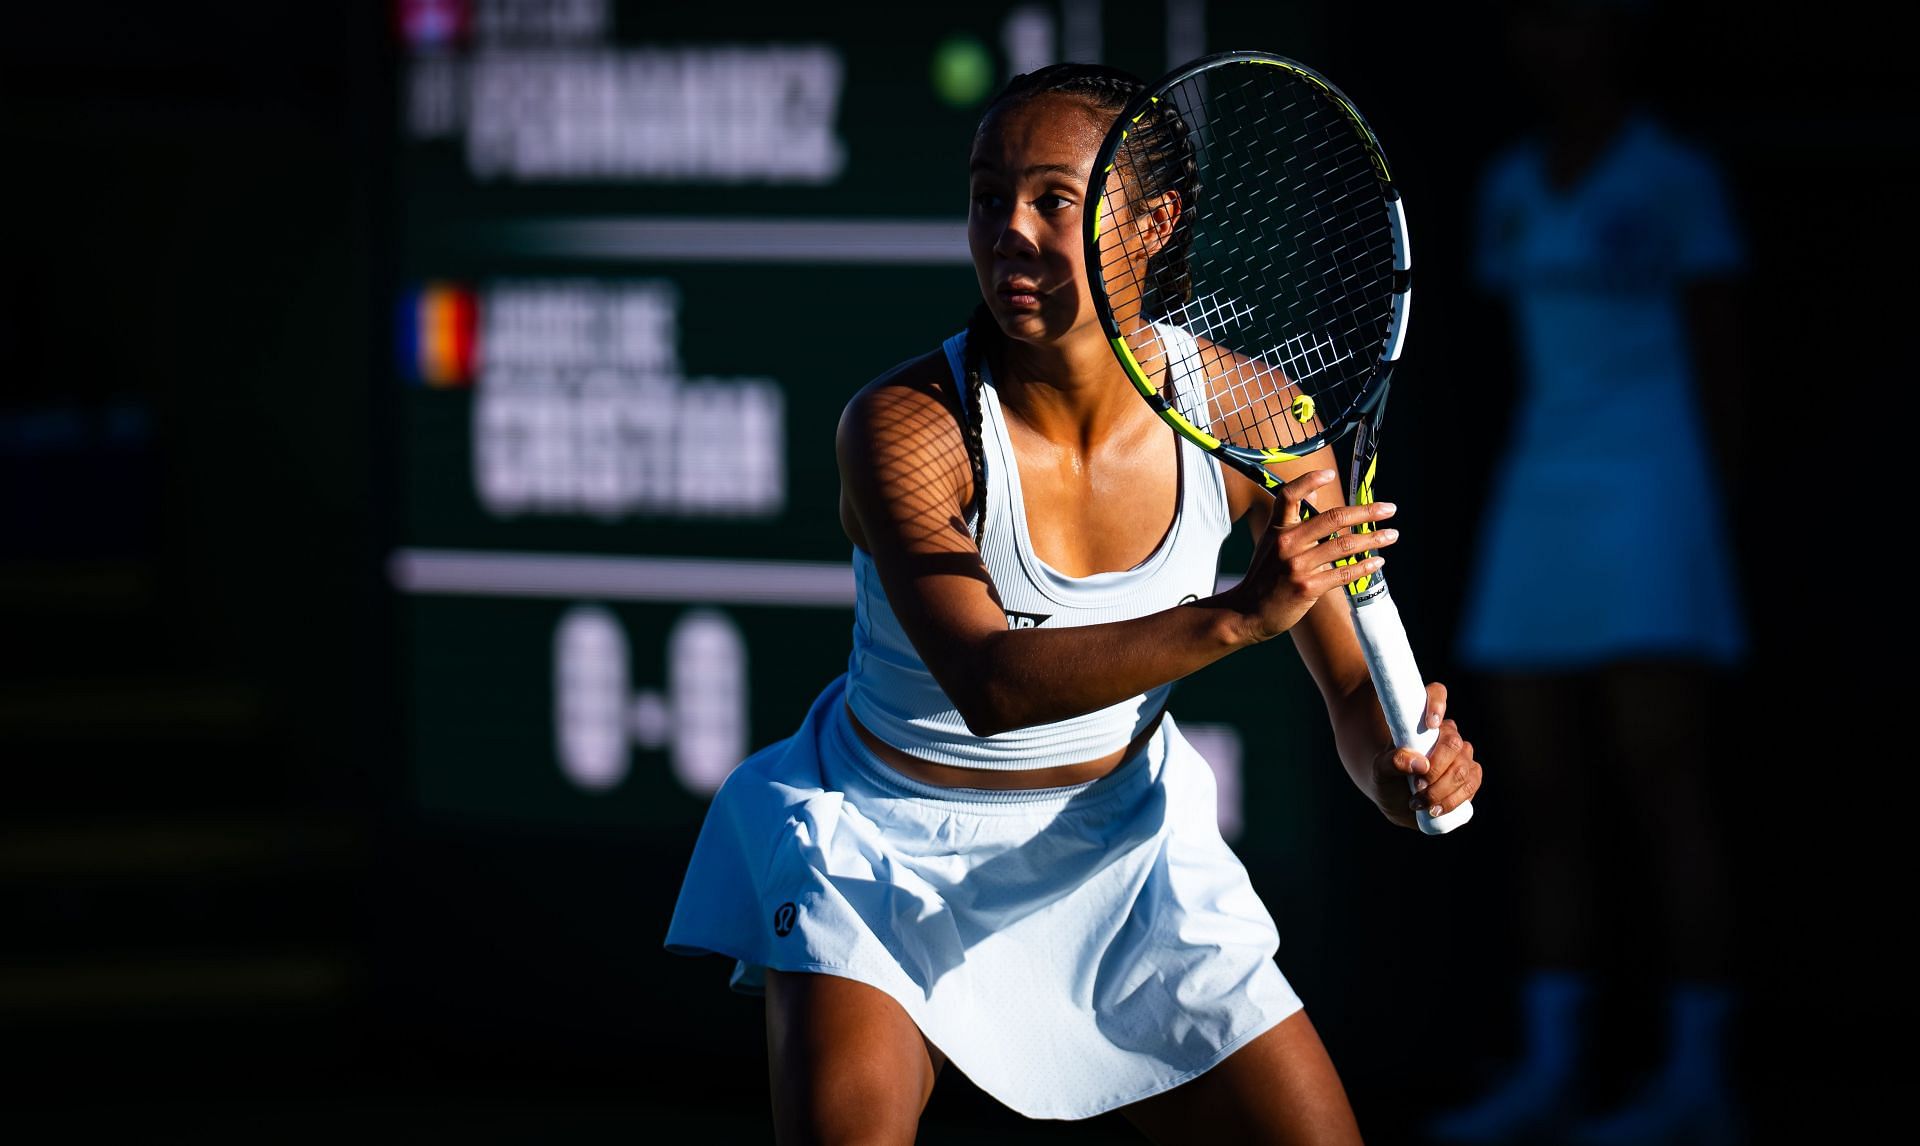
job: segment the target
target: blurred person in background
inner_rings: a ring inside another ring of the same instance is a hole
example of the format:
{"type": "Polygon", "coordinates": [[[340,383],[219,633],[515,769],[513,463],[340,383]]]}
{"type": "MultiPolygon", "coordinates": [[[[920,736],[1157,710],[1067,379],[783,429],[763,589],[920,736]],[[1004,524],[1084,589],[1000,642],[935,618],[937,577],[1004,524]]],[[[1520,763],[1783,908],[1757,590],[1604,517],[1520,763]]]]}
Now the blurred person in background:
{"type": "Polygon", "coordinates": [[[1522,378],[1510,442],[1495,477],[1461,636],[1460,659],[1479,674],[1513,767],[1511,796],[1525,973],[1520,990],[1521,1058],[1483,1098],[1430,1120],[1432,1138],[1453,1144],[1553,1140],[1597,1144],[1712,1143],[1737,1139],[1738,1110],[1727,1060],[1735,1000],[1729,976],[1730,885],[1710,770],[1712,699],[1745,657],[1747,639],[1720,489],[1734,465],[1732,284],[1744,255],[1717,167],[1648,112],[1633,67],[1643,5],[1593,2],[1516,7],[1510,42],[1545,125],[1494,159],[1479,190],[1475,259],[1478,280],[1508,305],[1522,378]],[[1652,866],[1658,884],[1631,891],[1665,927],[1658,959],[1664,1043],[1652,1073],[1609,1112],[1590,1088],[1602,935],[1626,929],[1595,917],[1596,891],[1639,854],[1652,866]]]}

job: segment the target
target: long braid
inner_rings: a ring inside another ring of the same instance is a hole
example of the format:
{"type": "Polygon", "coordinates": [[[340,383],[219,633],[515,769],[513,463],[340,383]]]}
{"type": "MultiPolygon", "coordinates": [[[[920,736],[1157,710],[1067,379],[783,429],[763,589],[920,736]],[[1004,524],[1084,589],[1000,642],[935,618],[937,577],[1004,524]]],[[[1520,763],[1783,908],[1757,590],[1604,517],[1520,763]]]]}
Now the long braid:
{"type": "Polygon", "coordinates": [[[972,478],[973,490],[968,507],[968,514],[973,520],[976,545],[982,542],[984,534],[987,488],[983,428],[984,386],[981,368],[988,338],[997,333],[996,322],[983,302],[976,307],[970,318],[964,352],[965,394],[965,441],[972,478]]]}

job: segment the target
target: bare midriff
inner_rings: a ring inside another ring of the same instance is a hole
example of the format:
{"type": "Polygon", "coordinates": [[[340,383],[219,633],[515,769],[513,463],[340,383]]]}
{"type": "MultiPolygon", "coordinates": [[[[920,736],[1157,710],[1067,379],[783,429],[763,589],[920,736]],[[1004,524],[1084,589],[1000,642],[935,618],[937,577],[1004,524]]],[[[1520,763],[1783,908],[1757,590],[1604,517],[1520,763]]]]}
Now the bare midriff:
{"type": "Polygon", "coordinates": [[[971,768],[932,762],[914,756],[881,740],[861,723],[849,708],[846,714],[857,735],[879,758],[900,773],[924,783],[944,787],[998,790],[1016,790],[1058,787],[1087,783],[1107,775],[1149,741],[1157,729],[1164,712],[1164,707],[1128,745],[1112,753],[1089,761],[1031,769],[1012,770],[971,768]]]}

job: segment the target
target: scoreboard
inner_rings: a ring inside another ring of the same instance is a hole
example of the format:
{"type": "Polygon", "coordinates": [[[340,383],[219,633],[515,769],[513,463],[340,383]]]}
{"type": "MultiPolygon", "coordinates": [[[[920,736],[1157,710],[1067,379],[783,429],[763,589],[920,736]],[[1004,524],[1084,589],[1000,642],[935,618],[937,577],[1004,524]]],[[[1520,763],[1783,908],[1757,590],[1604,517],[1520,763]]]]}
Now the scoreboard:
{"type": "MultiPolygon", "coordinates": [[[[399,545],[391,555],[412,795],[424,815],[478,827],[579,824],[638,828],[679,850],[697,829],[707,798],[742,757],[794,730],[816,693],[845,667],[852,617],[849,545],[838,526],[833,434],[843,403],[869,379],[959,330],[978,297],[964,237],[966,154],[983,103],[1008,76],[1063,58],[1102,60],[1150,77],[1208,50],[1208,12],[1199,0],[1074,0],[934,6],[697,6],[582,0],[400,0],[394,30],[402,48],[391,134],[397,215],[392,418],[399,545]],[[1118,37],[1117,27],[1152,27],[1153,36],[1118,37]]],[[[1305,772],[1338,774],[1316,689],[1289,650],[1271,647],[1259,674],[1218,668],[1176,688],[1172,709],[1221,777],[1223,827],[1243,850],[1279,859],[1311,847],[1313,816],[1305,772]]],[[[1223,577],[1245,567],[1244,541],[1223,555],[1223,577]]]]}

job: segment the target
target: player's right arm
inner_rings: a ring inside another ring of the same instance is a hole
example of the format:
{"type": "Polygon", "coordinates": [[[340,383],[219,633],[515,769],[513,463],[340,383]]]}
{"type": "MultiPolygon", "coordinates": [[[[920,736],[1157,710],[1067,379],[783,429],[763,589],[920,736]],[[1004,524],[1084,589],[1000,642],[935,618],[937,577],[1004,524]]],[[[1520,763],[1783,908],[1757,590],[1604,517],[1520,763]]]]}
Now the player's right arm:
{"type": "MultiPolygon", "coordinates": [[[[1362,543],[1320,540],[1336,526],[1386,517],[1378,506],[1331,510],[1352,521],[1316,520],[1316,529],[1286,528],[1278,519],[1257,550],[1246,580],[1228,592],[1132,620],[1064,629],[1007,629],[1005,613],[964,517],[974,489],[962,430],[954,414],[944,357],[936,354],[907,364],[861,390],[843,413],[835,442],[841,477],[841,517],[850,539],[872,556],[895,615],[927,667],[973,732],[980,735],[1059,720],[1111,705],[1193,672],[1235,650],[1285,632],[1325,593],[1358,575],[1363,567],[1332,568],[1330,561],[1362,543]]],[[[1333,476],[1318,470],[1288,484],[1285,495],[1297,503],[1333,476]]]]}

